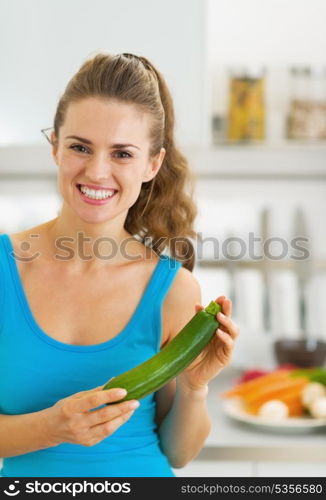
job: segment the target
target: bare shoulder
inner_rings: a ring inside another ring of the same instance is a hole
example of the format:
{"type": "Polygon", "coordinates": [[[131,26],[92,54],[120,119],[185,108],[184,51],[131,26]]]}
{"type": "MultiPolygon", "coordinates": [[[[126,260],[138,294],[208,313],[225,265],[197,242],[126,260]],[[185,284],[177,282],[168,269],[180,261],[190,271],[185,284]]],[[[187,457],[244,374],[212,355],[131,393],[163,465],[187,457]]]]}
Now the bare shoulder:
{"type": "Polygon", "coordinates": [[[201,304],[201,290],[199,282],[192,272],[182,266],[178,271],[167,295],[164,305],[169,326],[169,340],[175,336],[192,317],[195,313],[195,304],[201,304]]]}
{"type": "Polygon", "coordinates": [[[178,271],[172,284],[168,294],[168,298],[175,303],[178,299],[184,301],[189,299],[201,300],[201,292],[199,283],[197,279],[192,272],[184,267],[180,267],[178,271]]]}

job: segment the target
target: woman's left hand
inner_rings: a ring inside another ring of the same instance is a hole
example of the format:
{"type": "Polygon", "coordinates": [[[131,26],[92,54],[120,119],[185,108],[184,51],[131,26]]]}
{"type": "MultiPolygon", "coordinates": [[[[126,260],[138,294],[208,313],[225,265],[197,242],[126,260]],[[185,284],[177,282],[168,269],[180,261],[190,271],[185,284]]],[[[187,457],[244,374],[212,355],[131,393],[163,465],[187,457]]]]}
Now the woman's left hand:
{"type": "MultiPolygon", "coordinates": [[[[188,389],[195,390],[200,389],[208,384],[208,382],[216,376],[231,360],[234,347],[234,342],[239,333],[239,328],[231,319],[232,302],[224,296],[220,296],[215,301],[222,306],[222,312],[216,315],[219,324],[214,337],[204,349],[186,369],[178,375],[178,384],[188,389]]],[[[196,313],[205,308],[200,305],[195,305],[196,313]]]]}

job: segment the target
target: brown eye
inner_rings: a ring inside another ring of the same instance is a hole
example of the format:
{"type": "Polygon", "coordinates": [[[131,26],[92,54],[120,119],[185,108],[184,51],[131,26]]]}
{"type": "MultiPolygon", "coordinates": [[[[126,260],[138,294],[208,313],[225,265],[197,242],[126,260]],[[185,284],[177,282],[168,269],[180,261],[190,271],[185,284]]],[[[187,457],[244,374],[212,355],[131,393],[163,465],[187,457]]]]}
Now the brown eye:
{"type": "Polygon", "coordinates": [[[118,156],[118,158],[125,159],[133,158],[132,157],[132,155],[126,151],[117,151],[116,153],[118,156]]]}
{"type": "Polygon", "coordinates": [[[77,144],[78,145],[71,145],[69,148],[75,151],[83,153],[86,152],[88,152],[87,148],[85,146],[77,144]],[[76,148],[78,149],[75,149],[76,148]]]}

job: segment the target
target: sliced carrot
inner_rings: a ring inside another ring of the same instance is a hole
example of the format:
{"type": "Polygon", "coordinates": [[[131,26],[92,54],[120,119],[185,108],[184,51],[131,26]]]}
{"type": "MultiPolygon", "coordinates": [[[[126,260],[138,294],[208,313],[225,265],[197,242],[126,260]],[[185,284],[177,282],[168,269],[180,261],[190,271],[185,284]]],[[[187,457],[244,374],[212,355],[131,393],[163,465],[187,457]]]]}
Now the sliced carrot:
{"type": "Polygon", "coordinates": [[[239,384],[227,391],[221,394],[221,397],[226,397],[243,396],[260,387],[264,387],[274,381],[288,379],[290,374],[292,370],[277,370],[265,375],[263,375],[252,380],[239,384]]]}
{"type": "Polygon", "coordinates": [[[300,378],[280,380],[264,387],[260,387],[256,389],[256,390],[241,396],[245,400],[247,404],[252,405],[260,405],[269,400],[274,399],[279,399],[289,393],[296,390],[299,395],[305,385],[309,382],[307,378],[301,376],[300,378]]]}
{"type": "Polygon", "coordinates": [[[289,416],[292,417],[299,417],[303,415],[304,413],[304,409],[302,403],[298,403],[297,405],[292,404],[288,404],[289,412],[289,416]]]}
{"type": "Polygon", "coordinates": [[[288,406],[289,410],[289,416],[302,416],[304,413],[304,408],[302,400],[302,388],[299,392],[295,391],[291,393],[291,392],[283,396],[281,400],[288,406]]]}

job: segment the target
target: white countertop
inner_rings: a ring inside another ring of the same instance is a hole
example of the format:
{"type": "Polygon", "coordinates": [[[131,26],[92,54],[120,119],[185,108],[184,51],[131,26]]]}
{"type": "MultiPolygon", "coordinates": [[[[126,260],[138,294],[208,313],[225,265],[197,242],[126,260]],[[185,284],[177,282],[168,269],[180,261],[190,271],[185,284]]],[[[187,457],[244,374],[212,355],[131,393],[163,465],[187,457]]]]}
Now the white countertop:
{"type": "Polygon", "coordinates": [[[218,395],[231,387],[233,382],[240,374],[229,366],[224,369],[209,385],[208,402],[209,413],[212,419],[212,428],[203,448],[197,459],[204,460],[242,460],[310,462],[326,461],[326,427],[306,433],[287,434],[274,432],[270,430],[266,431],[242,422],[235,421],[225,414],[222,407],[223,401],[218,395]]]}

